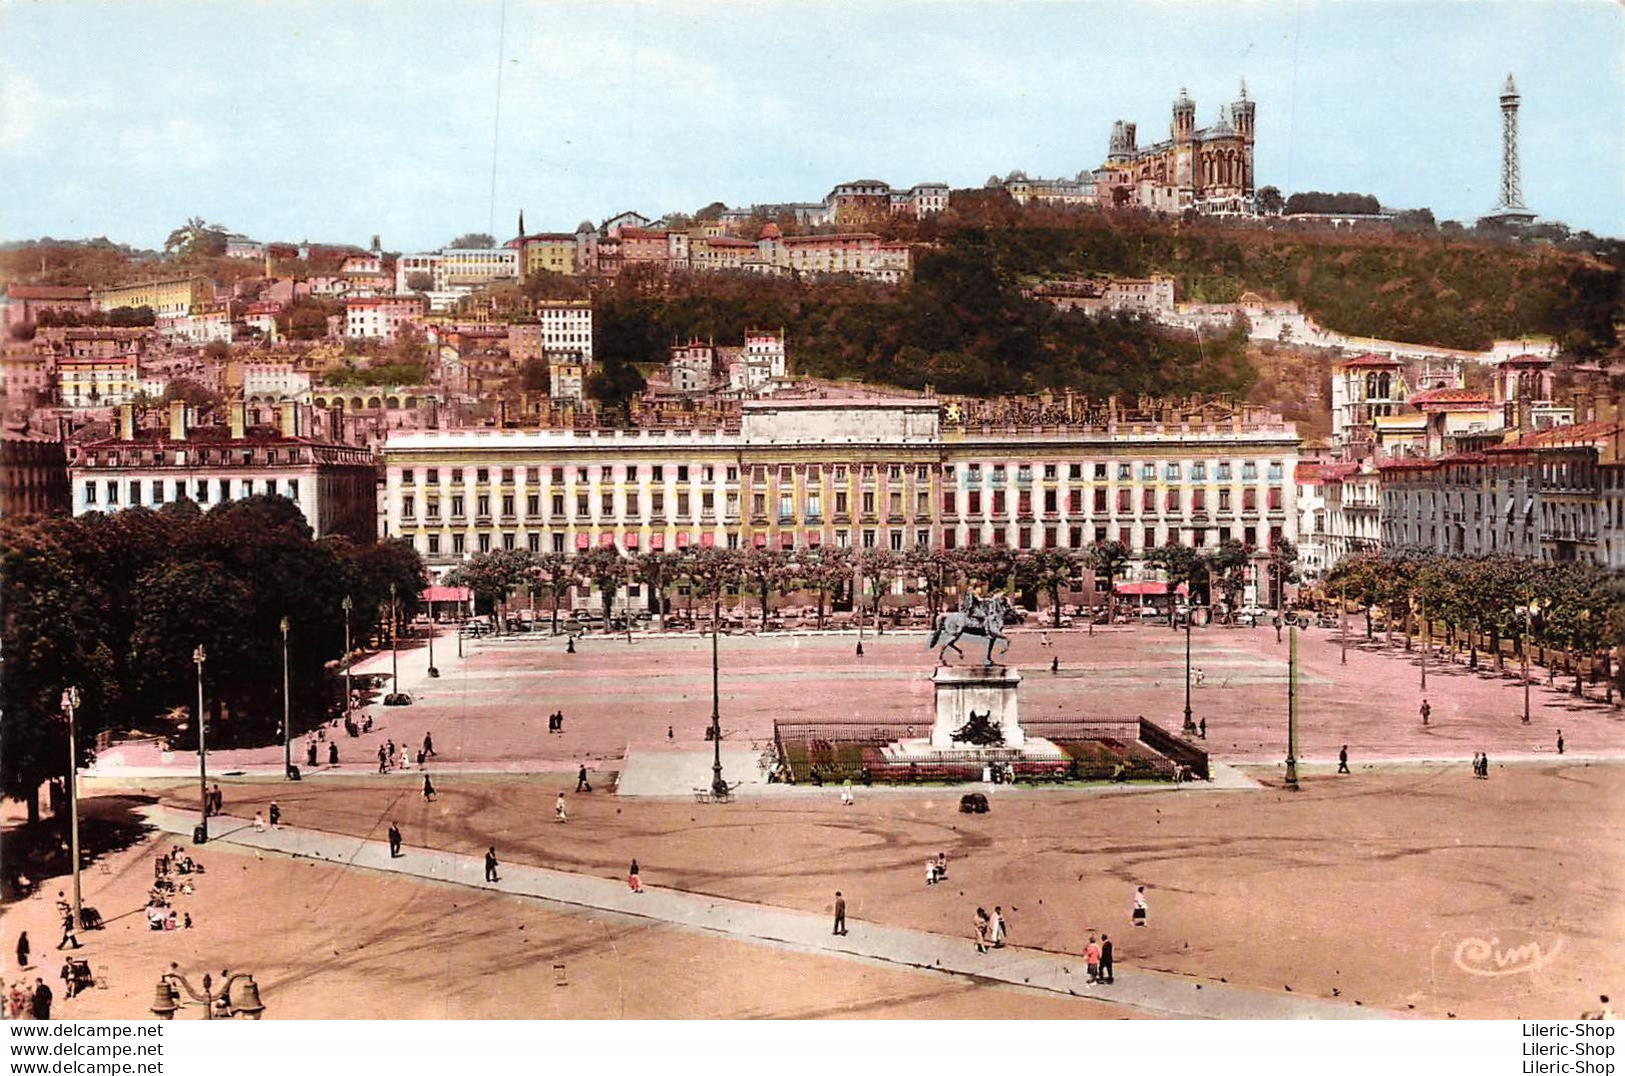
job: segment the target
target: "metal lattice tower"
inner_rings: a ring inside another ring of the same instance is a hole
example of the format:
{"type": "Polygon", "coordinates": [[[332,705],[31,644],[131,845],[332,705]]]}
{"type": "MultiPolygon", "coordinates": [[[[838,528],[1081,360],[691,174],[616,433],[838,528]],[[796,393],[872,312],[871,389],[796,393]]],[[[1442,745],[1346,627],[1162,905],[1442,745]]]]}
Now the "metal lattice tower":
{"type": "Polygon", "coordinates": [[[1503,157],[1499,201],[1489,216],[1515,222],[1532,220],[1535,215],[1524,205],[1521,184],[1518,143],[1518,113],[1520,98],[1512,74],[1508,74],[1500,96],[1502,127],[1503,157]]]}

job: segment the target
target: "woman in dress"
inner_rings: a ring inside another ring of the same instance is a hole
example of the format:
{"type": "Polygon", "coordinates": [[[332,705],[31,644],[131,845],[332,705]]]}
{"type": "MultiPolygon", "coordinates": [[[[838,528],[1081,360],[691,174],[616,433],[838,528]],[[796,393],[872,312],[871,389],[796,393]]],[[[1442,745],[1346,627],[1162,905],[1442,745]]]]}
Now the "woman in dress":
{"type": "Polygon", "coordinates": [[[1133,901],[1132,922],[1134,926],[1145,926],[1147,919],[1147,904],[1145,894],[1145,886],[1138,886],[1133,901]]]}
{"type": "Polygon", "coordinates": [[[988,949],[988,934],[990,922],[989,916],[985,909],[978,907],[975,913],[974,922],[976,938],[976,945],[978,953],[986,953],[988,949]]]}

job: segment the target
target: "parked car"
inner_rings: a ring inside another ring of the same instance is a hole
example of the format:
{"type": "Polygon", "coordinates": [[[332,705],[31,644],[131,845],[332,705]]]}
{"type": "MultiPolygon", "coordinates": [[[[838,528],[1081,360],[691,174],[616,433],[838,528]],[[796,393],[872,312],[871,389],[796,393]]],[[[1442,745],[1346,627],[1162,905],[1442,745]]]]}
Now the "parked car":
{"type": "Polygon", "coordinates": [[[1259,623],[1264,622],[1270,617],[1270,611],[1256,604],[1247,604],[1238,609],[1236,615],[1238,619],[1250,626],[1255,626],[1259,623]]]}

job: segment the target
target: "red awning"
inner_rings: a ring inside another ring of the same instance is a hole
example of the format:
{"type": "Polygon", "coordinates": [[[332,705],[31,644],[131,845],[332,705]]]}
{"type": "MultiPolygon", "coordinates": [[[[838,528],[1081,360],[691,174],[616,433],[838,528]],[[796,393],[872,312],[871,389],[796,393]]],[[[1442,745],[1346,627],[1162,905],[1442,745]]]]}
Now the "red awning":
{"type": "Polygon", "coordinates": [[[1114,585],[1115,593],[1127,596],[1159,596],[1168,594],[1167,583],[1150,581],[1140,582],[1120,582],[1114,585]]]}
{"type": "Polygon", "coordinates": [[[710,548],[714,546],[715,540],[715,535],[711,532],[703,532],[700,536],[700,543],[702,547],[710,548]]]}
{"type": "Polygon", "coordinates": [[[576,549],[585,549],[589,547],[590,537],[585,533],[578,533],[576,536],[576,549]]]}
{"type": "Polygon", "coordinates": [[[767,535],[760,533],[753,535],[752,542],[753,546],[757,548],[764,548],[767,544],[767,535]]]}
{"type": "Polygon", "coordinates": [[[665,547],[665,533],[656,533],[651,535],[651,549],[656,550],[663,550],[665,547]]]}
{"type": "Polygon", "coordinates": [[[639,535],[635,533],[630,533],[625,536],[623,546],[628,549],[634,549],[638,548],[639,540],[639,535]]]}
{"type": "Polygon", "coordinates": [[[821,544],[821,534],[817,531],[807,531],[805,537],[805,543],[808,548],[818,548],[821,544]]]}
{"type": "Polygon", "coordinates": [[[686,548],[690,543],[690,536],[688,532],[679,532],[676,536],[676,546],[679,548],[686,548]]]}
{"type": "Polygon", "coordinates": [[[423,589],[420,594],[420,602],[465,602],[471,599],[471,588],[433,585],[423,589]]]}
{"type": "Polygon", "coordinates": [[[599,537],[599,546],[612,546],[614,543],[614,535],[611,533],[601,533],[599,537]]]}
{"type": "Polygon", "coordinates": [[[794,534],[790,532],[781,532],[781,547],[784,549],[794,549],[794,534]]]}

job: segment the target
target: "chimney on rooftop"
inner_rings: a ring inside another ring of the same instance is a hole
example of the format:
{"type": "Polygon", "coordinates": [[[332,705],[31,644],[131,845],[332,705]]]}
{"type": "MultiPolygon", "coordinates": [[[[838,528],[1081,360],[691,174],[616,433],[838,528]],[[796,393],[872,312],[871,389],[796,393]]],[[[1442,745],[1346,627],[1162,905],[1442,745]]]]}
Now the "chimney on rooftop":
{"type": "Polygon", "coordinates": [[[188,406],[183,400],[171,400],[169,407],[169,439],[173,441],[185,441],[188,429],[188,406]]]}
{"type": "Polygon", "coordinates": [[[277,405],[278,413],[278,431],[282,437],[289,438],[300,436],[301,432],[300,414],[297,403],[290,401],[283,401],[277,405]]]}

